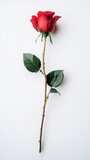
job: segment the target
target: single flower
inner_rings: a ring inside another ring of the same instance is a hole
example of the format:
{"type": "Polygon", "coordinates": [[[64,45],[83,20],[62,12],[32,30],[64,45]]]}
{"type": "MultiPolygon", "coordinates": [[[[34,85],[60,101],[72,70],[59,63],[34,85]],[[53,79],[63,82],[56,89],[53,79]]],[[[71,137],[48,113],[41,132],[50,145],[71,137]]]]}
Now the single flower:
{"type": "Polygon", "coordinates": [[[37,14],[37,16],[33,15],[32,14],[32,19],[29,21],[31,21],[33,26],[40,34],[37,38],[41,35],[41,40],[44,40],[42,55],[42,61],[37,57],[31,53],[25,53],[23,54],[23,58],[24,64],[28,71],[33,72],[31,73],[36,73],[40,71],[42,73],[44,80],[44,97],[43,108],[41,122],[40,128],[39,143],[39,152],[41,152],[42,148],[42,138],[44,122],[46,108],[47,100],[49,99],[49,95],[52,93],[58,93],[60,96],[60,94],[56,88],[57,87],[62,84],[64,77],[64,75],[63,70],[56,70],[52,71],[47,74],[46,69],[45,58],[46,42],[48,35],[50,39],[51,44],[52,42],[52,41],[51,37],[50,32],[54,32],[56,23],[61,16],[55,16],[55,12],[49,11],[39,11],[37,14]],[[49,91],[47,94],[47,88],[49,85],[49,91]]]}
{"type": "Polygon", "coordinates": [[[54,16],[55,14],[55,12],[47,11],[39,11],[37,14],[37,16],[33,15],[31,20],[29,21],[31,21],[33,26],[36,30],[41,32],[45,32],[49,33],[50,32],[54,32],[56,23],[57,22],[60,17],[61,19],[61,16],[54,16]]]}

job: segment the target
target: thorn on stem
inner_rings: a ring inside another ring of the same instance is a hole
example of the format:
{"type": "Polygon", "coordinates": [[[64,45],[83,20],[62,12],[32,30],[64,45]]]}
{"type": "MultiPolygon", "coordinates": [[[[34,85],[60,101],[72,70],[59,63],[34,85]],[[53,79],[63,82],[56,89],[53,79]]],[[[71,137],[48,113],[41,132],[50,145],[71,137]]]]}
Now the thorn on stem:
{"type": "Polygon", "coordinates": [[[45,117],[45,115],[42,115],[42,117],[45,117]]]}

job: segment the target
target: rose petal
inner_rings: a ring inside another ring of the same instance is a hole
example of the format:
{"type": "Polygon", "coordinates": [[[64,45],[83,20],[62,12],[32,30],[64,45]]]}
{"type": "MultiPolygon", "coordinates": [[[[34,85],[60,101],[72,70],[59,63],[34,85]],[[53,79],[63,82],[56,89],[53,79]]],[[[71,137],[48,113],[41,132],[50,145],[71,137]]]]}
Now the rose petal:
{"type": "Polygon", "coordinates": [[[33,15],[31,20],[29,21],[31,21],[34,28],[38,31],[38,24],[37,17],[34,15],[33,15]]]}
{"type": "Polygon", "coordinates": [[[43,32],[47,32],[47,25],[48,21],[46,16],[44,15],[40,15],[38,18],[38,28],[43,32]]]}
{"type": "Polygon", "coordinates": [[[61,19],[61,16],[54,16],[48,23],[48,32],[53,32],[55,28],[56,22],[56,20],[57,22],[60,17],[61,19]]]}
{"type": "Polygon", "coordinates": [[[38,17],[41,15],[46,15],[47,17],[47,18],[51,19],[55,13],[56,12],[46,11],[40,11],[37,13],[38,17]]]}

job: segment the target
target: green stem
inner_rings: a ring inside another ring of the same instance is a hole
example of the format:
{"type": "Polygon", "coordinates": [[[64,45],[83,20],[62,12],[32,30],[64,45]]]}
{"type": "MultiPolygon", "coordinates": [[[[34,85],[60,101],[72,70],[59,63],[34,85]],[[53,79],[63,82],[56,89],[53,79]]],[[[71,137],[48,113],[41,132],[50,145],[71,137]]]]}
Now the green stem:
{"type": "Polygon", "coordinates": [[[46,42],[46,37],[44,37],[44,46],[42,56],[42,69],[44,77],[44,101],[43,110],[41,122],[40,132],[39,145],[39,152],[41,152],[42,148],[42,137],[43,127],[45,115],[46,104],[47,100],[47,82],[46,84],[47,79],[45,69],[45,56],[46,42]]]}

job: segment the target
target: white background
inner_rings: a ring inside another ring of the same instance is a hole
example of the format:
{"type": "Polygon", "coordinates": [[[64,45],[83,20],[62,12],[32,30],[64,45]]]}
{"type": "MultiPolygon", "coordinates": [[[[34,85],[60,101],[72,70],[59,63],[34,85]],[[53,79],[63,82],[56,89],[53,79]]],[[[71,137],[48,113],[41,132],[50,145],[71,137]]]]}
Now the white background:
{"type": "Polygon", "coordinates": [[[90,1],[88,0],[51,0],[36,0],[38,1],[30,0],[1,0],[0,3],[0,160],[90,160],[90,1]],[[43,149],[42,154],[38,153],[38,145],[40,125],[43,105],[43,77],[40,73],[34,74],[27,71],[23,64],[23,52],[30,52],[41,58],[43,45],[40,40],[35,44],[35,40],[38,34],[34,29],[29,21],[32,15],[37,13],[40,10],[50,10],[55,11],[57,15],[61,15],[62,17],[58,22],[58,32],[52,35],[53,45],[50,44],[49,39],[47,40],[46,57],[46,69],[47,73],[55,69],[64,69],[65,78],[63,84],[58,89],[62,95],[60,96],[56,94],[50,96],[47,106],[43,136],[43,149]]]}

